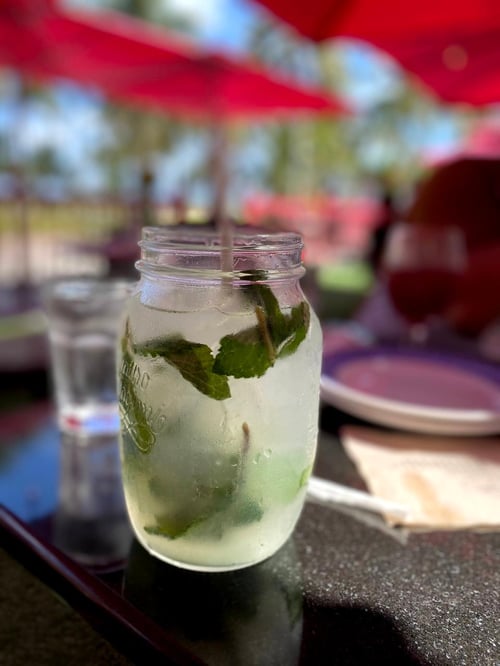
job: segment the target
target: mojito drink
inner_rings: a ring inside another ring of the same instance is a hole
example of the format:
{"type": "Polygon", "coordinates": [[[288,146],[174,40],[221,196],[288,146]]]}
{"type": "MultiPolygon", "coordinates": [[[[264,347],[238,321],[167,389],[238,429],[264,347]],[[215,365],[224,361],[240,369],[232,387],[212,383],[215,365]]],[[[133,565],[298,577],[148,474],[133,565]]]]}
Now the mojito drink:
{"type": "Polygon", "coordinates": [[[273,554],[288,538],[300,515],[316,449],[321,353],[320,325],[303,296],[282,308],[272,288],[262,283],[234,289],[221,285],[183,290],[181,299],[171,294],[159,296],[154,286],[139,291],[130,299],[121,345],[119,380],[123,482],[129,514],[138,539],[154,555],[182,567],[204,571],[224,571],[252,565],[273,554]]]}

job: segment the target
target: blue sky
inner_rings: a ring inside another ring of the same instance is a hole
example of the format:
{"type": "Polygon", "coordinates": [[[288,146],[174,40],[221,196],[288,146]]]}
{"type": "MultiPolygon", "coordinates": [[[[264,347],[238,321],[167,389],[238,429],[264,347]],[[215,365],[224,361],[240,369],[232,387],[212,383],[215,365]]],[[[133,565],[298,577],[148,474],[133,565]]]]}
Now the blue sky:
{"type": "MultiPolygon", "coordinates": [[[[162,3],[190,19],[196,31],[196,38],[209,46],[220,47],[236,52],[245,50],[249,26],[256,15],[266,13],[263,8],[250,0],[155,0],[160,4],[162,3]]],[[[61,0],[67,7],[98,8],[103,5],[102,0],[61,0]]]]}
{"type": "Polygon", "coordinates": [[[220,46],[236,52],[245,50],[247,45],[247,38],[250,26],[256,15],[265,11],[254,2],[243,0],[171,0],[169,5],[190,16],[196,26],[199,39],[210,46],[216,47],[220,46]]]}

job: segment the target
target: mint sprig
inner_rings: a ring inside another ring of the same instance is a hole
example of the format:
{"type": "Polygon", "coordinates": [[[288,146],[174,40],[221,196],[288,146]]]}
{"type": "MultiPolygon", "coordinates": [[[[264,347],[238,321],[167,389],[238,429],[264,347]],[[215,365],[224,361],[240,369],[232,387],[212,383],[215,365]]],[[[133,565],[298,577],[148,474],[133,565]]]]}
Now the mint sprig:
{"type": "Polygon", "coordinates": [[[160,357],[179,371],[181,375],[201,392],[217,400],[223,400],[231,396],[227,377],[213,372],[214,360],[211,350],[207,345],[189,341],[179,336],[157,339],[134,345],[134,351],[138,354],[155,358],[160,357]]]}
{"type": "Polygon", "coordinates": [[[304,301],[295,306],[286,314],[281,311],[277,298],[268,286],[256,283],[245,286],[245,292],[254,305],[256,324],[251,327],[237,333],[224,336],[220,341],[218,354],[214,357],[208,345],[187,340],[179,335],[155,339],[139,344],[133,344],[133,351],[138,354],[162,359],[177,369],[183,377],[202,393],[216,400],[224,400],[232,396],[227,377],[244,378],[261,377],[278,359],[291,355],[306,337],[310,321],[310,306],[304,301]]]}
{"type": "Polygon", "coordinates": [[[276,360],[292,354],[306,337],[310,320],[310,310],[308,304],[304,301],[293,307],[288,315],[281,311],[276,297],[267,285],[256,284],[246,287],[255,303],[256,325],[243,331],[225,336],[221,339],[219,351],[215,359],[213,370],[217,374],[241,378],[260,377],[275,364],[276,360]]]}

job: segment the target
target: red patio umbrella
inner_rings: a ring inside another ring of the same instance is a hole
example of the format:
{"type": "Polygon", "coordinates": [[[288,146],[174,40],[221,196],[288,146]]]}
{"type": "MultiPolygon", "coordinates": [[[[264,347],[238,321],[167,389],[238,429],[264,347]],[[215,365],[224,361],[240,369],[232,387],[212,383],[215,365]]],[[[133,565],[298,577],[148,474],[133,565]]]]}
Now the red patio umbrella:
{"type": "Polygon", "coordinates": [[[441,29],[483,29],[500,23],[500,3],[496,0],[420,0],[410,3],[398,0],[310,0],[306,3],[294,2],[287,0],[255,0],[283,21],[291,26],[304,36],[318,42],[337,36],[357,37],[371,41],[377,38],[392,36],[405,37],[441,29]]]}
{"type": "Polygon", "coordinates": [[[376,45],[390,54],[408,71],[416,75],[421,81],[444,101],[455,103],[466,103],[479,106],[500,102],[500,24],[483,30],[437,31],[424,36],[416,34],[402,39],[396,37],[377,40],[376,45]]]}
{"type": "Polygon", "coordinates": [[[415,74],[444,101],[463,102],[475,105],[484,105],[500,101],[500,2],[496,0],[421,0],[410,4],[398,0],[311,0],[305,5],[284,0],[255,0],[304,36],[318,42],[335,37],[353,37],[367,41],[390,54],[407,70],[415,74]]]}
{"type": "Polygon", "coordinates": [[[280,117],[299,114],[347,112],[346,106],[323,89],[307,87],[277,73],[266,70],[249,61],[207,51],[148,23],[111,11],[83,11],[61,12],[52,0],[0,0],[0,62],[40,79],[68,78],[82,84],[97,87],[112,98],[194,117],[280,117]]]}

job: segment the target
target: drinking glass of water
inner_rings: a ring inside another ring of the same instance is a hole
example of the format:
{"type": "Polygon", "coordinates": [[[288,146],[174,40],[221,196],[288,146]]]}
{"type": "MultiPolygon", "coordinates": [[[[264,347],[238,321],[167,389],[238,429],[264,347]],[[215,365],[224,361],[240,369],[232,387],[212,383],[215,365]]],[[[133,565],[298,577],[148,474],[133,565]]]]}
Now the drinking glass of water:
{"type": "Polygon", "coordinates": [[[47,284],[43,291],[43,300],[48,322],[53,390],[58,414],[58,423],[61,430],[99,435],[118,432],[118,415],[116,385],[116,361],[115,356],[116,342],[125,300],[130,290],[130,285],[127,281],[90,278],[64,278],[47,284]]]}
{"type": "Polygon", "coordinates": [[[132,286],[127,281],[93,278],[63,278],[47,284],[43,291],[43,301],[47,319],[51,358],[51,374],[59,428],[61,433],[59,499],[55,520],[55,542],[65,552],[87,566],[108,566],[123,559],[128,551],[131,535],[125,508],[119,459],[118,438],[119,423],[116,372],[116,346],[125,300],[132,286]]]}

